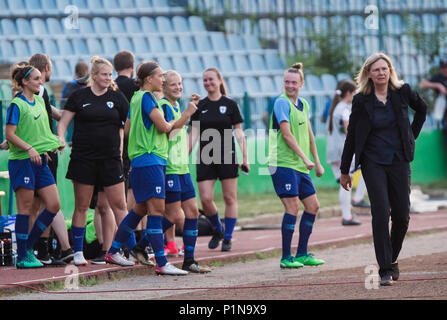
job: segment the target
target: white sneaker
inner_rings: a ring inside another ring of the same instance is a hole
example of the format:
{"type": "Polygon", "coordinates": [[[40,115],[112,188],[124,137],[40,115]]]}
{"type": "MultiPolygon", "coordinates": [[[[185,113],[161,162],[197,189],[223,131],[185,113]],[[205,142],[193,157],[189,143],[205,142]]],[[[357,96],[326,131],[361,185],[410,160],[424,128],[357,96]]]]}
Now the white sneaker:
{"type": "Polygon", "coordinates": [[[184,270],[182,270],[176,267],[168,262],[167,264],[162,267],[159,267],[157,264],[155,267],[155,271],[157,274],[166,275],[184,275],[188,274],[188,272],[184,270]]]}
{"type": "Polygon", "coordinates": [[[125,257],[118,253],[112,254],[112,255],[107,253],[105,256],[105,260],[107,263],[116,264],[122,266],[134,266],[134,262],[127,260],[125,257]]]}
{"type": "Polygon", "coordinates": [[[79,251],[74,253],[73,260],[74,265],[79,266],[84,266],[88,265],[88,263],[86,259],[85,259],[82,251],[79,251]]]}

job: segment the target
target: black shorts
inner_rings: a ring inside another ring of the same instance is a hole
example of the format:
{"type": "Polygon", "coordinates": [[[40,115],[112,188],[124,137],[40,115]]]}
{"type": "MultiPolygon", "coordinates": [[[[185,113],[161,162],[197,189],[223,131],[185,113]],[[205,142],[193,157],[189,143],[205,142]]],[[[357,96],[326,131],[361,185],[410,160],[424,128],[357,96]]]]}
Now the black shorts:
{"type": "Polygon", "coordinates": [[[49,161],[48,159],[48,166],[57,184],[57,174],[58,160],[58,156],[57,151],[55,152],[51,152],[51,151],[47,153],[49,155],[50,159],[49,161]]]}
{"type": "Polygon", "coordinates": [[[222,180],[226,179],[235,178],[239,176],[238,170],[239,166],[236,164],[208,164],[210,165],[202,164],[197,164],[196,169],[196,178],[197,182],[208,180],[215,180],[217,179],[222,180]]]}
{"type": "Polygon", "coordinates": [[[83,184],[96,186],[99,187],[106,187],[118,184],[124,181],[123,165],[120,159],[81,160],[77,159],[71,159],[67,170],[66,178],[83,184]]]}

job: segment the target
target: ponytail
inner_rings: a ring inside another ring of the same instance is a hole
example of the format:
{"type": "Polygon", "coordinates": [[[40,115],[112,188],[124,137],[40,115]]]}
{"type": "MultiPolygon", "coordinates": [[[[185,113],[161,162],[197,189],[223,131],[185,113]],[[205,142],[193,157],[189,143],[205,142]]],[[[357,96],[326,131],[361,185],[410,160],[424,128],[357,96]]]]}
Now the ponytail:
{"type": "Polygon", "coordinates": [[[333,115],[335,108],[340,101],[345,97],[348,92],[353,92],[356,90],[356,86],[354,82],[349,80],[343,80],[339,82],[338,82],[335,95],[333,97],[329,113],[329,133],[332,134],[333,128],[333,115]]]}
{"type": "Polygon", "coordinates": [[[228,95],[228,91],[224,80],[220,72],[217,68],[213,67],[212,67],[205,70],[204,73],[210,71],[216,73],[217,77],[221,82],[221,85],[219,86],[219,90],[222,95],[226,96],[228,95]]]}

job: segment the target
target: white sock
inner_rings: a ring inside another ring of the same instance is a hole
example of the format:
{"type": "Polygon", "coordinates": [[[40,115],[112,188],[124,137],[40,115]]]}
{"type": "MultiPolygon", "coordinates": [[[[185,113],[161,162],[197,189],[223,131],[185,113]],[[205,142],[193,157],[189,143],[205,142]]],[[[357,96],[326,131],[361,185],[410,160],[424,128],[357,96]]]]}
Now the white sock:
{"type": "Polygon", "coordinates": [[[343,219],[348,220],[352,220],[351,207],[350,201],[351,197],[351,191],[347,191],[342,187],[340,187],[339,192],[339,198],[342,214],[343,219]]]}
{"type": "Polygon", "coordinates": [[[362,201],[367,191],[365,183],[363,177],[361,176],[358,182],[355,194],[353,200],[355,201],[353,202],[358,202],[362,201]]]}

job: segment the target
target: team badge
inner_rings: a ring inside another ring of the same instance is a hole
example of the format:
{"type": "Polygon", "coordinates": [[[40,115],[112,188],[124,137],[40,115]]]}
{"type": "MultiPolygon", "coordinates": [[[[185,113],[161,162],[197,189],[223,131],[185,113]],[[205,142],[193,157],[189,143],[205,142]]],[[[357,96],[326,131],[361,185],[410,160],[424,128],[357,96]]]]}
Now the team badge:
{"type": "Polygon", "coordinates": [[[174,181],[172,180],[168,180],[168,187],[171,188],[174,186],[174,181]]]}
{"type": "Polygon", "coordinates": [[[220,105],[219,110],[221,114],[225,114],[227,109],[227,107],[225,106],[221,106],[220,105]]]}
{"type": "Polygon", "coordinates": [[[156,189],[156,193],[159,194],[160,194],[162,189],[161,186],[157,186],[156,189]]]}
{"type": "Polygon", "coordinates": [[[24,183],[27,184],[30,182],[30,178],[28,177],[24,177],[24,183]]]}
{"type": "Polygon", "coordinates": [[[285,184],[285,189],[288,191],[292,190],[291,189],[291,184],[285,184]]]}
{"type": "Polygon", "coordinates": [[[107,104],[108,108],[112,109],[114,107],[114,103],[110,101],[108,101],[107,104]]]}

